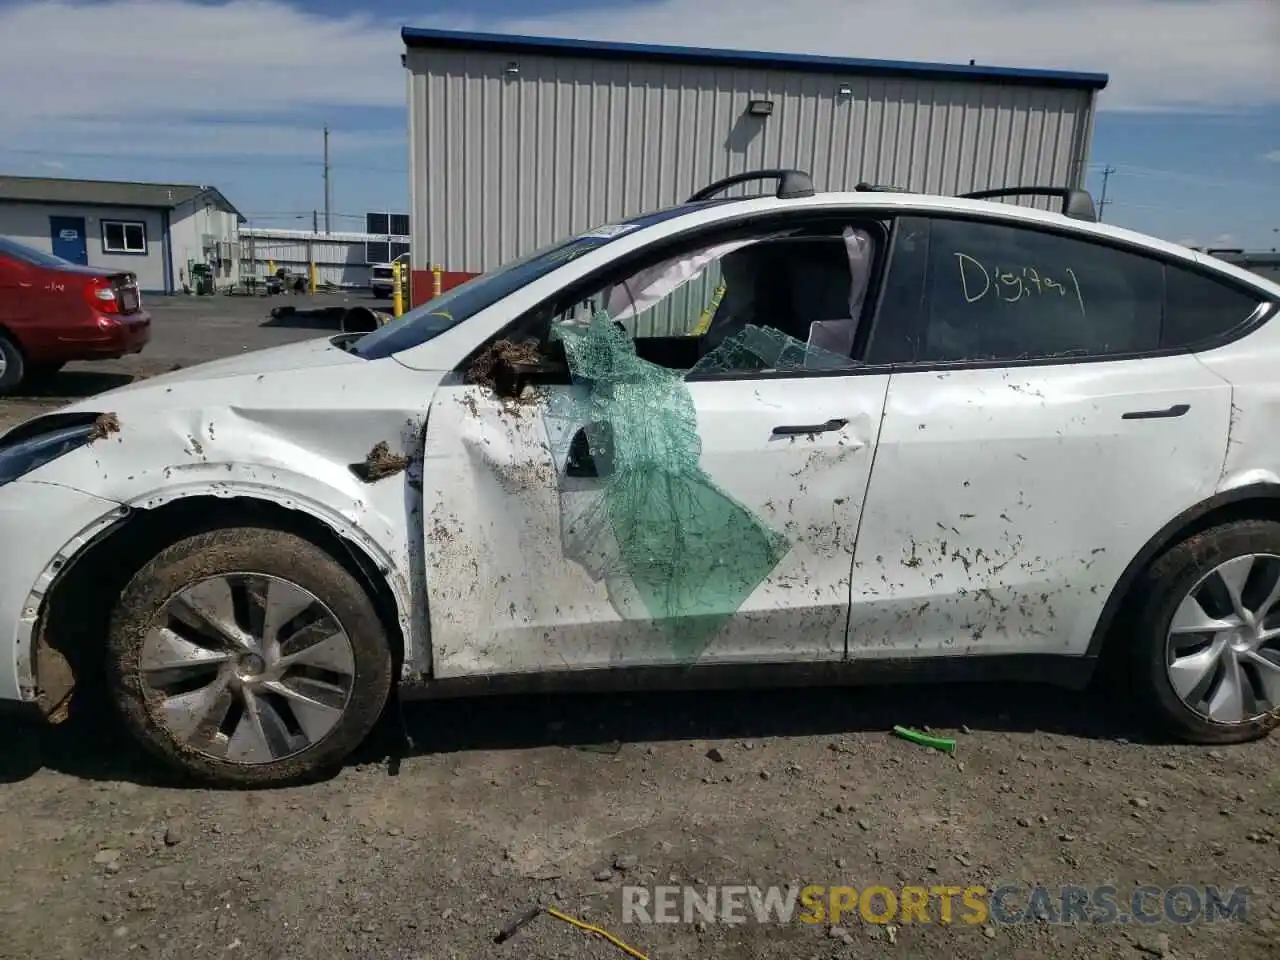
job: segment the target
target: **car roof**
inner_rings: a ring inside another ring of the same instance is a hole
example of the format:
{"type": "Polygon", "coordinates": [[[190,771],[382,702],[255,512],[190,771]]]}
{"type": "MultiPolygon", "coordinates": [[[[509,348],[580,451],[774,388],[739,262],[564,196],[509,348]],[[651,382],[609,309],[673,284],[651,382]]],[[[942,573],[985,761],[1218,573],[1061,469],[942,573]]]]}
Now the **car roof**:
{"type": "MultiPolygon", "coordinates": [[[[773,196],[751,196],[714,204],[727,216],[744,213],[831,207],[957,215],[1043,227],[1091,239],[1135,248],[1196,264],[1251,287],[1270,299],[1280,299],[1280,285],[1243,268],[1191,248],[1118,226],[1068,217],[1060,213],[1007,202],[940,195],[877,190],[844,192],[817,192],[811,196],[781,199],[773,196]]],[[[689,216],[709,209],[707,204],[690,204],[689,216]]]]}

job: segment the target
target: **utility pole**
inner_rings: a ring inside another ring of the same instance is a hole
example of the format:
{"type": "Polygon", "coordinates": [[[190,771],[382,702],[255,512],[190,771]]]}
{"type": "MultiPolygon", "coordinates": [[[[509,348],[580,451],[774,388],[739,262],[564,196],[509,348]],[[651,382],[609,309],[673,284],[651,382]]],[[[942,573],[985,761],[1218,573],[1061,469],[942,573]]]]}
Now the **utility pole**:
{"type": "Polygon", "coordinates": [[[326,235],[330,234],[330,176],[329,153],[329,130],[326,124],[323,131],[324,139],[324,226],[326,235]]]}
{"type": "Polygon", "coordinates": [[[318,234],[318,222],[317,211],[313,210],[313,228],[312,230],[313,234],[318,234]]]}
{"type": "Polygon", "coordinates": [[[1107,198],[1107,192],[1109,177],[1116,172],[1114,166],[1106,165],[1102,171],[1102,184],[1099,201],[1097,207],[1097,212],[1098,220],[1102,222],[1105,206],[1110,202],[1107,198]]]}

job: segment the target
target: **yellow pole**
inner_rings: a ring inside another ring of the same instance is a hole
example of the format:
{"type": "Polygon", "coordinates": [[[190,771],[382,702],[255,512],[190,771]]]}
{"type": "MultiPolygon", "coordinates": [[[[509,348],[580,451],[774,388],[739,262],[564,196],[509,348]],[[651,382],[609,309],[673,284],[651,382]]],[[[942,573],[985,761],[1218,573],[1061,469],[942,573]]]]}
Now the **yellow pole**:
{"type": "Polygon", "coordinates": [[[433,282],[433,297],[439,297],[442,292],[442,275],[443,271],[441,266],[437,264],[432,266],[433,282]]]}
{"type": "Polygon", "coordinates": [[[316,264],[313,257],[310,263],[309,276],[309,289],[311,294],[314,295],[317,293],[318,282],[318,272],[316,264]]]}
{"type": "Polygon", "coordinates": [[[273,259],[268,259],[268,276],[274,277],[276,270],[275,264],[273,259]]]}
{"type": "Polygon", "coordinates": [[[392,263],[393,277],[393,316],[400,317],[404,311],[404,301],[402,283],[402,264],[398,261],[392,263]]]}

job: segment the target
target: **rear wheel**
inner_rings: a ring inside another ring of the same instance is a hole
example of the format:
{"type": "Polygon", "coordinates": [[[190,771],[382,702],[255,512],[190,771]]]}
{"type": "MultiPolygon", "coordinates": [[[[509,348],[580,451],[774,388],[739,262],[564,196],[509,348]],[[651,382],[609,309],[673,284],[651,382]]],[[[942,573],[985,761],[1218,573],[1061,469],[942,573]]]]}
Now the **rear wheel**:
{"type": "Polygon", "coordinates": [[[12,393],[23,381],[26,375],[26,365],[22,353],[13,342],[4,334],[0,332],[0,395],[6,395],[12,393]]]}
{"type": "Polygon", "coordinates": [[[1250,520],[1225,524],[1200,533],[1169,550],[1149,569],[1139,595],[1143,598],[1132,621],[1138,634],[1134,648],[1133,679],[1165,729],[1190,742],[1216,744],[1244,742],[1264,737],[1280,723],[1280,523],[1250,520]]]}
{"type": "Polygon", "coordinates": [[[136,739],[175,768],[204,780],[227,785],[284,785],[334,771],[374,728],[389,695],[392,659],[384,627],[363,586],[325,551],[294,534],[264,528],[235,528],[193,536],[169,546],[144,567],[125,588],[113,614],[108,641],[107,672],[111,695],[136,739]]]}

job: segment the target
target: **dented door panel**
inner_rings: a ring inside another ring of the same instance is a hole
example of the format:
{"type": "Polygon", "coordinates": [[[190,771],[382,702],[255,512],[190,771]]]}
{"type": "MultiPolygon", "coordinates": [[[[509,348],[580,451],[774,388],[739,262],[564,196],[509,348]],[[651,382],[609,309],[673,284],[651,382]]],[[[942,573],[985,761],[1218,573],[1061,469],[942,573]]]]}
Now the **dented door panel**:
{"type": "Polygon", "coordinates": [[[1231,411],[1231,387],[1189,355],[1144,360],[897,374],[892,381],[855,564],[850,635],[850,656],[880,656],[1042,652],[1082,655],[1111,590],[1133,557],[1170,519],[1213,493],[1225,451],[1231,411]]]}
{"type": "MultiPolygon", "coordinates": [[[[887,375],[700,382],[686,384],[700,448],[693,464],[651,470],[644,457],[618,450],[623,464],[585,469],[572,440],[587,423],[565,420],[575,387],[548,388],[537,403],[509,403],[476,384],[445,387],[437,396],[428,421],[424,477],[427,578],[436,677],[624,666],[843,658],[851,559],[888,380],[887,375]],[[845,421],[837,428],[808,434],[774,434],[775,427],[845,421]]],[[[663,423],[655,411],[654,438],[667,438],[682,425],[663,423]]]]}

